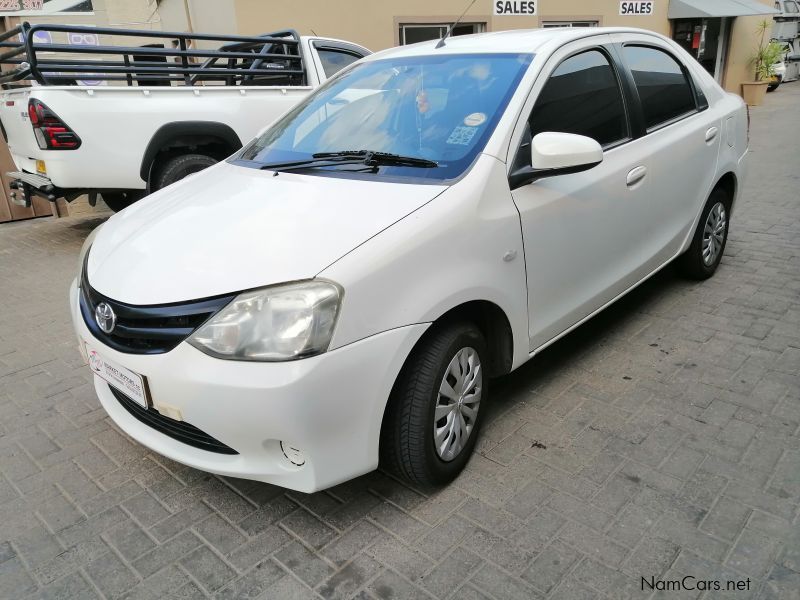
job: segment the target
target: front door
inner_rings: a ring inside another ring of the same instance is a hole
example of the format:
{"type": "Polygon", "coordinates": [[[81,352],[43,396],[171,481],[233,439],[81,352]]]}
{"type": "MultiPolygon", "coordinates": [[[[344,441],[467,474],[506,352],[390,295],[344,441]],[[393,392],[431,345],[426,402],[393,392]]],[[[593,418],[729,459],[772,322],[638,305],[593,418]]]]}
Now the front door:
{"type": "Polygon", "coordinates": [[[597,140],[604,148],[603,162],[589,171],[541,179],[511,192],[521,218],[527,272],[530,346],[534,350],[605,305],[649,273],[653,266],[652,221],[651,184],[648,172],[651,167],[645,145],[641,139],[634,141],[620,84],[621,78],[611,59],[610,50],[596,45],[598,41],[583,40],[580,46],[571,45],[554,55],[534,88],[535,99],[527,120],[530,136],[523,133],[514,168],[531,155],[525,140],[543,131],[556,131],[586,135],[597,140]]]}

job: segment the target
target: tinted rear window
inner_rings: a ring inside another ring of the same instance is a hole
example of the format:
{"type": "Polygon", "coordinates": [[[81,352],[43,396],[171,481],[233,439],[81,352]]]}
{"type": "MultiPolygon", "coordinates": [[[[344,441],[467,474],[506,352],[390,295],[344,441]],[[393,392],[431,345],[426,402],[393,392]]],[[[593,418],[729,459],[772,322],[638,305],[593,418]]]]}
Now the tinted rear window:
{"type": "Polygon", "coordinates": [[[642,46],[624,46],[623,51],[625,59],[632,72],[635,83],[642,105],[646,127],[650,129],[680,116],[696,110],[696,104],[691,85],[678,62],[666,52],[655,48],[642,46]]]}

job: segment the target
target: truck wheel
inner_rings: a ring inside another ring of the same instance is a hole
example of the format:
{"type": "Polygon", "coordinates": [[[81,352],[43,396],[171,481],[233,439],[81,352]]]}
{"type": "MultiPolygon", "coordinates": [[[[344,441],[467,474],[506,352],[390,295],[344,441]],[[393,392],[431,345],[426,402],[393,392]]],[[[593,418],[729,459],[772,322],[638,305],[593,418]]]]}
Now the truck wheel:
{"type": "Polygon", "coordinates": [[[691,279],[702,280],[709,278],[714,274],[721,260],[727,240],[729,227],[731,200],[726,192],[721,189],[717,188],[711,194],[703,210],[689,249],[678,258],[677,265],[683,275],[691,279]]]}
{"type": "Polygon", "coordinates": [[[129,206],[143,197],[147,193],[143,190],[128,190],[130,191],[112,192],[105,192],[101,193],[102,199],[111,210],[115,212],[118,212],[129,206]]]}
{"type": "Polygon", "coordinates": [[[161,189],[186,177],[189,175],[202,170],[217,163],[217,160],[209,156],[201,154],[187,154],[173,157],[165,161],[158,171],[154,183],[152,187],[153,191],[161,189]]]}
{"type": "Polygon", "coordinates": [[[426,486],[444,484],[455,478],[467,463],[474,447],[486,406],[488,390],[488,380],[484,368],[488,358],[486,343],[480,330],[472,323],[456,322],[444,326],[428,335],[415,349],[404,366],[391,393],[384,418],[381,435],[381,463],[384,468],[412,482],[426,486]]]}

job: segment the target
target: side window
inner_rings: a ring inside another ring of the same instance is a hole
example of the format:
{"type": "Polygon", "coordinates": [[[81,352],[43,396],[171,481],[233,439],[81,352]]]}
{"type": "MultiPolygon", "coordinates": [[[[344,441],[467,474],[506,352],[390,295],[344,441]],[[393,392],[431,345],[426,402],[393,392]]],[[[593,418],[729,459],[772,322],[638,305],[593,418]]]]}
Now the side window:
{"type": "Polygon", "coordinates": [[[346,51],[330,48],[318,48],[317,51],[325,73],[326,78],[330,78],[339,71],[363,57],[362,56],[346,51]]]}
{"type": "Polygon", "coordinates": [[[680,116],[697,110],[696,104],[692,88],[681,66],[674,58],[664,51],[655,48],[642,46],[623,46],[624,57],[632,73],[644,114],[645,125],[648,130],[680,116]]]}
{"type": "Polygon", "coordinates": [[[599,50],[588,50],[564,60],[551,75],[540,93],[529,119],[531,136],[546,131],[573,133],[591,137],[604,146],[628,138],[628,129],[622,94],[617,77],[607,57],[599,50]]]}
{"type": "Polygon", "coordinates": [[[784,4],[786,13],[792,13],[796,14],[796,13],[800,12],[800,8],[796,2],[788,0],[784,4]]]}

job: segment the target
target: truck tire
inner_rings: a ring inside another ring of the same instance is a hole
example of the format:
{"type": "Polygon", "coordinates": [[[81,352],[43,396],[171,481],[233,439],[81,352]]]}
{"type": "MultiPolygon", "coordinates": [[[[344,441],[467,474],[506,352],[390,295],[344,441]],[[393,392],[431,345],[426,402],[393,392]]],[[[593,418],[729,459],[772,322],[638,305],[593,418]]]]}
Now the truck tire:
{"type": "Polygon", "coordinates": [[[449,482],[460,473],[468,461],[473,450],[486,409],[488,394],[488,378],[483,368],[488,362],[487,346],[481,331],[470,322],[456,322],[443,325],[430,332],[413,351],[400,373],[391,394],[384,416],[381,435],[381,467],[413,483],[425,486],[435,486],[449,482]]]}
{"type": "Polygon", "coordinates": [[[129,191],[109,192],[105,192],[101,193],[102,198],[106,205],[114,212],[118,212],[129,206],[143,197],[147,193],[143,190],[127,190],[129,191]]]}
{"type": "Polygon", "coordinates": [[[159,190],[186,177],[191,174],[198,172],[217,163],[216,159],[210,156],[201,154],[184,154],[167,159],[159,169],[151,187],[152,191],[159,190]]]}

